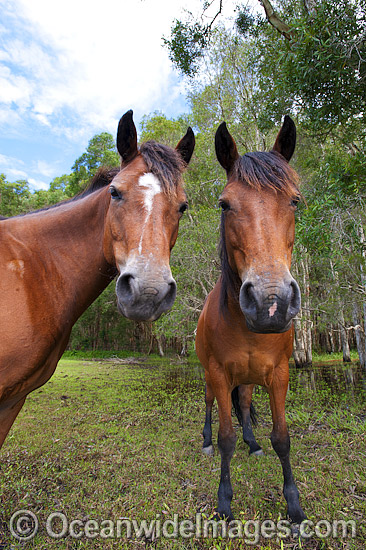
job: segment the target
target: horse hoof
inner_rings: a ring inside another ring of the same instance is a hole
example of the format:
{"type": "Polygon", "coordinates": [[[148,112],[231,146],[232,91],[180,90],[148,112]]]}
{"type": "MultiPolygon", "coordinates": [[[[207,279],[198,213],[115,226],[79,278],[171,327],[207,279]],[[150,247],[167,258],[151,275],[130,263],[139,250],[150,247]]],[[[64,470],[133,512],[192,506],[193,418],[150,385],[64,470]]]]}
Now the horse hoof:
{"type": "Polygon", "coordinates": [[[264,456],[264,453],[262,449],[259,449],[257,450],[252,453],[251,454],[251,455],[258,456],[264,456]]]}
{"type": "Polygon", "coordinates": [[[228,514],[220,512],[216,509],[214,514],[212,518],[215,521],[223,521],[229,524],[233,521],[234,521],[234,517],[231,512],[228,514]]]}
{"type": "Polygon", "coordinates": [[[214,449],[213,445],[208,445],[210,446],[204,447],[202,448],[202,452],[207,456],[213,456],[214,454],[214,449]]]}

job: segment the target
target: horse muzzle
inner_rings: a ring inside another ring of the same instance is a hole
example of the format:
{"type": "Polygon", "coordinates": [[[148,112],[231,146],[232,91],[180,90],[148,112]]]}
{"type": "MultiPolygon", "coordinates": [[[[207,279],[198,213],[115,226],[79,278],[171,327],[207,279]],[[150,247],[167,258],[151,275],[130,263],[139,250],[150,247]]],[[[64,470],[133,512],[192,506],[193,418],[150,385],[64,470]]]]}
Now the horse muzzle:
{"type": "Polygon", "coordinates": [[[280,282],[264,281],[259,280],[256,284],[253,280],[246,279],[241,286],[239,298],[240,307],[245,317],[249,330],[258,333],[280,333],[285,332],[291,328],[292,320],[299,311],[301,306],[301,298],[299,286],[295,280],[290,276],[280,282]]]}
{"type": "Polygon", "coordinates": [[[170,310],[174,302],[176,295],[176,283],[171,274],[170,269],[164,270],[164,273],[156,273],[145,270],[127,269],[121,273],[116,284],[117,303],[119,311],[126,317],[132,320],[139,321],[155,321],[164,313],[170,310]]]}

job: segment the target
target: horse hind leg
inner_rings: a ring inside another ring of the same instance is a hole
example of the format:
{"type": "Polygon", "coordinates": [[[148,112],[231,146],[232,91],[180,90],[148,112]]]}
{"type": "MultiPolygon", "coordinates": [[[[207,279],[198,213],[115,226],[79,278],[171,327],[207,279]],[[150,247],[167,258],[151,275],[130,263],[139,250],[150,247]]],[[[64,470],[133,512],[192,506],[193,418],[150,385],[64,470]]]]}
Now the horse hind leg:
{"type": "Polygon", "coordinates": [[[0,410],[0,448],[1,448],[6,437],[14,421],[21,409],[24,403],[26,398],[24,397],[18,401],[14,404],[10,406],[4,406],[4,404],[0,410]]]}
{"type": "Polygon", "coordinates": [[[245,443],[249,446],[249,455],[259,456],[264,454],[262,449],[256,440],[253,432],[252,425],[256,423],[256,415],[254,407],[252,403],[252,396],[254,385],[240,385],[233,389],[232,396],[233,405],[237,417],[242,427],[243,439],[245,443]]]}
{"type": "Polygon", "coordinates": [[[275,380],[269,391],[271,408],[273,421],[273,430],[271,436],[271,442],[274,449],[280,460],[282,467],[284,480],[283,493],[287,503],[288,508],[287,512],[290,520],[299,525],[306,518],[299,501],[299,493],[294,480],[290,463],[290,439],[285,418],[285,401],[288,383],[280,380],[275,380]]]}
{"type": "Polygon", "coordinates": [[[205,388],[205,401],[206,407],[205,422],[202,434],[204,439],[203,443],[202,452],[206,455],[211,457],[214,453],[214,448],[212,442],[212,408],[214,400],[214,396],[210,386],[207,382],[205,388]]]}

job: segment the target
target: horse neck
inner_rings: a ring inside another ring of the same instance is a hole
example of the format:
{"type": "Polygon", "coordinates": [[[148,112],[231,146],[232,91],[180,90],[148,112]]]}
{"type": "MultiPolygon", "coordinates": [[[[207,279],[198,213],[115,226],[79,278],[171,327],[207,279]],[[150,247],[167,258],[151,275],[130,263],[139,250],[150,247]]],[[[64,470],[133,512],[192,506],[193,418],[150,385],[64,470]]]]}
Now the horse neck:
{"type": "Polygon", "coordinates": [[[57,301],[60,311],[60,315],[67,315],[74,322],[108,285],[115,275],[115,269],[107,263],[103,251],[103,241],[105,220],[109,202],[109,195],[106,189],[101,189],[84,198],[18,219],[22,242],[32,250],[32,258],[36,259],[34,276],[37,276],[37,264],[41,266],[40,270],[47,275],[47,281],[41,278],[40,283],[50,295],[50,300],[57,301]],[[51,294],[56,294],[55,299],[51,294]]]}

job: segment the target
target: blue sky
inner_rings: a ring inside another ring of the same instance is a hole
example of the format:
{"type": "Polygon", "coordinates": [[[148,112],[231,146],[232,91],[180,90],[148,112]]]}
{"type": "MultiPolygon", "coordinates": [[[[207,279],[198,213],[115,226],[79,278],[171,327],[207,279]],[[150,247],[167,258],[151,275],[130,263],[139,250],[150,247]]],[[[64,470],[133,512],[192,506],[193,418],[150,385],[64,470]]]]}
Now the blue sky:
{"type": "MultiPolygon", "coordinates": [[[[108,131],[115,137],[118,120],[125,111],[132,108],[137,126],[142,116],[157,110],[172,118],[188,110],[185,100],[184,84],[170,63],[166,49],[162,47],[161,36],[169,34],[172,20],[182,14],[185,0],[105,0],[101,2],[86,0],[64,0],[58,3],[47,0],[0,0],[0,173],[5,173],[8,181],[27,179],[32,189],[48,188],[49,182],[55,177],[70,172],[72,164],[86,149],[89,139],[99,132],[108,131]]],[[[199,0],[190,0],[189,7],[199,6],[199,0]]]]}

